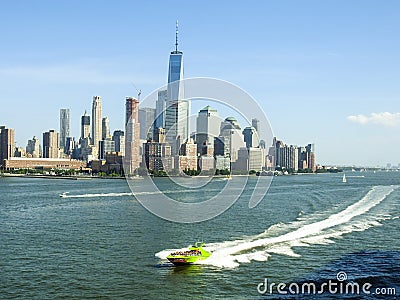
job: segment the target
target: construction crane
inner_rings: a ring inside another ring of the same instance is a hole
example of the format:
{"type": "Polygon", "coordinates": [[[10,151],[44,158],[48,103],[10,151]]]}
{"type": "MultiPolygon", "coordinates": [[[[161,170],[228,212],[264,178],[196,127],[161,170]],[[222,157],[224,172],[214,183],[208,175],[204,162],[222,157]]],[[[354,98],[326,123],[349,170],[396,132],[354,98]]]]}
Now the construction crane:
{"type": "Polygon", "coordinates": [[[141,91],[142,93],[141,89],[139,90],[135,85],[133,82],[131,82],[134,87],[136,90],[138,94],[137,95],[137,100],[140,101],[141,91]]]}

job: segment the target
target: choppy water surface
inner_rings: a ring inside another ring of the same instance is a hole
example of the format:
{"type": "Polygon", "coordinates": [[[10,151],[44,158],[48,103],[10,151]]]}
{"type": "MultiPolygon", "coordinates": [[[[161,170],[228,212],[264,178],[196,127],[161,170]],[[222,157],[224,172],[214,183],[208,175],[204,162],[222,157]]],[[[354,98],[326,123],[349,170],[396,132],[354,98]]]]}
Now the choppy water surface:
{"type": "MultiPolygon", "coordinates": [[[[400,176],[399,172],[371,173],[347,173],[348,184],[341,183],[341,176],[333,174],[290,176],[275,178],[267,195],[256,208],[249,209],[248,204],[255,178],[251,178],[247,188],[239,200],[222,215],[209,221],[193,224],[179,224],[166,221],[151,214],[133,197],[125,180],[94,180],[82,181],[18,178],[0,178],[0,299],[42,299],[66,298],[71,299],[103,298],[108,299],[248,298],[258,299],[263,297],[256,288],[264,281],[286,284],[308,282],[322,283],[336,278],[338,272],[345,272],[348,279],[344,282],[370,282],[373,288],[394,288],[400,295],[400,243],[398,237],[400,226],[400,176]],[[164,258],[173,250],[185,248],[197,240],[204,240],[214,255],[200,264],[188,267],[174,267],[164,258]],[[60,198],[62,192],[69,192],[68,197],[60,198]]],[[[160,178],[156,184],[166,189],[169,194],[185,201],[197,201],[203,197],[215,194],[226,183],[217,180],[197,193],[175,190],[166,179],[160,178]]],[[[282,297],[274,291],[274,295],[266,294],[265,298],[282,297]]],[[[328,299],[332,294],[323,293],[328,299]]],[[[367,298],[372,295],[358,295],[367,298]]]]}

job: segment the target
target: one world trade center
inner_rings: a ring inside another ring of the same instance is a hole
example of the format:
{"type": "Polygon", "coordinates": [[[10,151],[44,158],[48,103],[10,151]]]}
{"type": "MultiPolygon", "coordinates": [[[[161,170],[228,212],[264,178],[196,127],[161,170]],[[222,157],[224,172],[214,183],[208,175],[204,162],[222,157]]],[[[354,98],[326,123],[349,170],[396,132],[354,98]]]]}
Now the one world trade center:
{"type": "Polygon", "coordinates": [[[189,102],[184,98],[183,69],[183,52],[178,51],[178,21],[176,24],[176,35],[175,50],[171,52],[169,62],[168,77],[167,98],[165,119],[166,139],[168,143],[172,146],[173,155],[179,155],[179,145],[186,141],[188,139],[189,131],[189,102]]]}

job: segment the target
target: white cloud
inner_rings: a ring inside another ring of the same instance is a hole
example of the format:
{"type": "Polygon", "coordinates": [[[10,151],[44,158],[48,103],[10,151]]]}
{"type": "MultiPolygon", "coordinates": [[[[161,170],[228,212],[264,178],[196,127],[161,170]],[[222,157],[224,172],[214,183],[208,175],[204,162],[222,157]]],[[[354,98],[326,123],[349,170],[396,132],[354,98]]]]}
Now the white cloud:
{"type": "Polygon", "coordinates": [[[363,114],[357,115],[352,115],[347,117],[348,120],[352,122],[361,124],[363,125],[368,124],[372,124],[386,126],[395,126],[399,124],[400,124],[400,113],[380,112],[382,113],[372,113],[368,116],[362,115],[363,114]]]}

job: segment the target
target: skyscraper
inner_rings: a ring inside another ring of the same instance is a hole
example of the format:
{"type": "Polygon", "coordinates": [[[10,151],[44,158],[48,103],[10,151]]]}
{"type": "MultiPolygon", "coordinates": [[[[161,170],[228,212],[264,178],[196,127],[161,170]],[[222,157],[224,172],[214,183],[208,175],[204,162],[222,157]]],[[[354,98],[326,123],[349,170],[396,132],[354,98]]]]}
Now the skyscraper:
{"type": "Polygon", "coordinates": [[[106,154],[111,152],[115,152],[115,142],[112,140],[108,140],[106,139],[99,142],[99,159],[104,159],[106,158],[106,154]]]}
{"type": "Polygon", "coordinates": [[[76,142],[74,137],[67,137],[66,140],[66,144],[64,149],[64,153],[68,155],[70,157],[72,157],[74,152],[76,148],[76,142]]]}
{"type": "Polygon", "coordinates": [[[102,138],[102,100],[100,96],[94,96],[93,98],[92,113],[92,142],[94,146],[98,148],[99,146],[99,142],[102,138]]]}
{"type": "MultiPolygon", "coordinates": [[[[216,140],[220,139],[224,143],[229,145],[229,155],[232,162],[236,161],[238,152],[239,149],[244,146],[241,128],[239,122],[233,117],[228,117],[221,123],[220,128],[220,136],[216,140]]],[[[221,145],[215,144],[215,152],[220,153],[221,145]]],[[[223,155],[219,154],[217,155],[223,155]]]]}
{"type": "Polygon", "coordinates": [[[0,126],[0,166],[3,166],[3,162],[4,160],[14,156],[15,141],[14,138],[14,129],[7,128],[4,126],[0,126]]]}
{"type": "Polygon", "coordinates": [[[58,142],[59,140],[59,134],[54,130],[49,130],[48,132],[44,132],[43,135],[43,157],[46,158],[58,158],[58,154],[59,154],[58,150],[59,146],[58,142]]]}
{"type": "Polygon", "coordinates": [[[28,140],[28,143],[26,148],[26,152],[28,155],[29,153],[32,158],[39,158],[40,156],[40,143],[37,137],[35,136],[31,139],[33,140],[28,140]]]}
{"type": "Polygon", "coordinates": [[[258,119],[254,118],[252,120],[252,128],[253,126],[258,133],[259,133],[260,127],[259,125],[260,121],[258,119]]]}
{"type": "Polygon", "coordinates": [[[84,114],[81,118],[81,139],[84,139],[89,137],[90,135],[90,116],[88,115],[87,114],[86,110],[84,114]]]}
{"type": "Polygon", "coordinates": [[[202,154],[201,150],[203,146],[214,142],[214,138],[219,135],[220,127],[220,122],[221,122],[216,109],[215,109],[210,106],[207,106],[199,111],[196,122],[196,134],[197,152],[202,154]]]}
{"type": "Polygon", "coordinates": [[[243,131],[244,141],[246,145],[246,148],[258,147],[259,146],[259,142],[257,132],[255,128],[253,127],[245,127],[243,131]]]}
{"type": "Polygon", "coordinates": [[[70,110],[68,109],[60,109],[60,133],[59,137],[60,139],[59,144],[61,148],[65,148],[66,144],[66,138],[70,136],[70,110]]]}
{"type": "Polygon", "coordinates": [[[189,102],[184,99],[183,72],[183,53],[178,50],[178,21],[176,24],[176,35],[175,50],[171,52],[169,62],[167,95],[166,112],[165,120],[166,138],[172,147],[173,154],[177,156],[179,149],[179,143],[186,141],[189,136],[189,102]]]}
{"type": "Polygon", "coordinates": [[[298,170],[299,160],[299,154],[298,147],[293,145],[285,145],[285,144],[281,142],[277,142],[276,145],[276,166],[277,166],[291,170],[296,171],[298,170]]]}
{"type": "Polygon", "coordinates": [[[313,171],[314,172],[316,171],[315,154],[315,148],[314,144],[309,144],[304,148],[306,148],[307,160],[307,167],[313,171]]]}
{"type": "Polygon", "coordinates": [[[112,140],[114,141],[115,145],[115,151],[117,152],[121,152],[123,157],[124,155],[125,157],[125,138],[124,131],[120,130],[117,130],[113,132],[112,140]]]}
{"type": "Polygon", "coordinates": [[[140,161],[140,134],[139,111],[139,100],[132,97],[126,97],[126,109],[125,132],[125,174],[133,174],[135,170],[139,167],[140,161]]]}
{"type": "Polygon", "coordinates": [[[165,120],[166,110],[167,94],[167,90],[159,90],[158,93],[158,97],[156,103],[156,108],[155,125],[155,129],[160,128],[165,128],[165,120]]]}
{"type": "Polygon", "coordinates": [[[109,121],[108,117],[104,117],[103,119],[102,117],[102,140],[111,139],[110,128],[109,121]]]}
{"type": "Polygon", "coordinates": [[[145,107],[139,109],[139,113],[140,133],[140,139],[146,139],[153,136],[155,118],[155,114],[156,110],[153,108],[145,107]]]}

